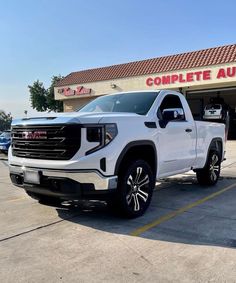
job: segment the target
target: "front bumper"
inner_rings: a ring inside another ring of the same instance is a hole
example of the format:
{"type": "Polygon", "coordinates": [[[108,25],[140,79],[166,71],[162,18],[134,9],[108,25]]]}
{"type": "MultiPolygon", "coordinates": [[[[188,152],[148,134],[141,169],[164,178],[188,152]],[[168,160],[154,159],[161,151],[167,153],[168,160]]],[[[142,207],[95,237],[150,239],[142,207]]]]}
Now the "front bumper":
{"type": "Polygon", "coordinates": [[[111,176],[107,177],[100,174],[99,172],[90,170],[59,170],[35,168],[21,166],[9,165],[11,179],[14,185],[24,188],[28,192],[59,197],[63,199],[74,199],[89,198],[89,196],[93,196],[97,195],[100,196],[112,193],[117,187],[117,176],[111,176]],[[39,177],[40,183],[33,183],[25,182],[25,172],[34,172],[40,175],[40,179],[39,177]]]}

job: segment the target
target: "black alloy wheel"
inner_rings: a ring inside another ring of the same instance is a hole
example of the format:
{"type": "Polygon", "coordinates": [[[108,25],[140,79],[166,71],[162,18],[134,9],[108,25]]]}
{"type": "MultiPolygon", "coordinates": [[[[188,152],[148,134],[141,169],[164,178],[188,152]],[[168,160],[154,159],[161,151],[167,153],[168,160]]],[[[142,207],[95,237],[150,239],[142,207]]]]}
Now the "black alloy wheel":
{"type": "Polygon", "coordinates": [[[197,171],[196,173],[198,182],[202,185],[209,185],[211,186],[216,184],[218,180],[220,175],[221,165],[221,158],[219,152],[215,150],[211,150],[209,154],[207,162],[205,168],[202,169],[197,171]]]}
{"type": "Polygon", "coordinates": [[[155,184],[155,180],[153,172],[151,168],[147,162],[143,160],[135,160],[127,163],[126,168],[121,173],[118,177],[118,193],[116,197],[116,200],[121,213],[127,217],[132,218],[140,216],[145,212],[149,205],[151,200],[153,191],[155,184]]]}

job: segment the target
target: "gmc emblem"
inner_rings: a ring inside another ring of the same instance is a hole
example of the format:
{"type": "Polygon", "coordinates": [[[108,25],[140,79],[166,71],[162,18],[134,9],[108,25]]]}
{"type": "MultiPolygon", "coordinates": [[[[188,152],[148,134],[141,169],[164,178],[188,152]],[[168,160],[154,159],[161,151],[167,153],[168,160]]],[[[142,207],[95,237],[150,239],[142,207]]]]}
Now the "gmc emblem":
{"type": "Polygon", "coordinates": [[[22,138],[24,139],[31,140],[29,139],[34,140],[43,139],[47,139],[47,132],[45,131],[37,131],[31,132],[25,131],[27,132],[22,132],[22,138]]]}

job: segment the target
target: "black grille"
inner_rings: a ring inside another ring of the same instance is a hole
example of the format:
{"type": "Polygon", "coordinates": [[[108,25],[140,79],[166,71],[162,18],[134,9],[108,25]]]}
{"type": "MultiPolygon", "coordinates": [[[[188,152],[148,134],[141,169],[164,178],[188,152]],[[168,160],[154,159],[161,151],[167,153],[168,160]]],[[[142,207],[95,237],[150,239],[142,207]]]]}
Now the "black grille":
{"type": "Polygon", "coordinates": [[[68,125],[60,125],[44,126],[40,125],[26,126],[12,126],[12,152],[13,156],[35,159],[56,160],[69,160],[76,154],[80,147],[81,141],[81,129],[80,125],[74,124],[68,125]]]}

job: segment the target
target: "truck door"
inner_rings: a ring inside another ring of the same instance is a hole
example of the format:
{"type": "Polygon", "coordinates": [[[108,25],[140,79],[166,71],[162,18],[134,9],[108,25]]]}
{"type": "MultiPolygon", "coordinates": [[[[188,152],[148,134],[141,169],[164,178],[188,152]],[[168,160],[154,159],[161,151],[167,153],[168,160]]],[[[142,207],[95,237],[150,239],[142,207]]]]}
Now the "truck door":
{"type": "Polygon", "coordinates": [[[159,152],[159,162],[160,166],[159,171],[159,175],[166,176],[172,173],[176,172],[176,173],[190,169],[193,163],[196,156],[196,131],[195,124],[193,119],[187,119],[184,110],[181,100],[179,96],[174,94],[167,94],[163,99],[158,109],[158,113],[159,123],[160,124],[158,136],[159,152]],[[179,118],[170,121],[166,124],[159,121],[163,121],[163,113],[167,110],[178,109],[182,114],[179,118]]]}

